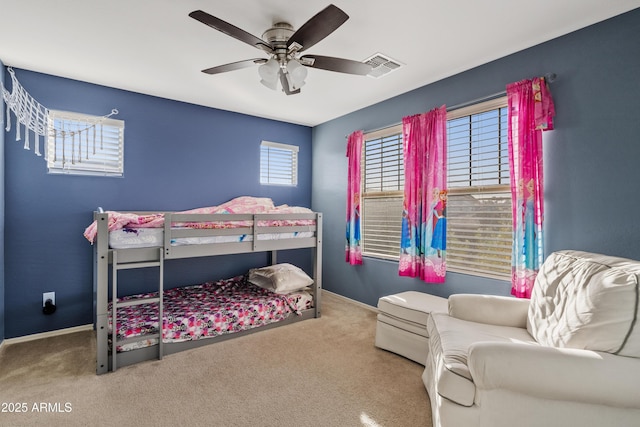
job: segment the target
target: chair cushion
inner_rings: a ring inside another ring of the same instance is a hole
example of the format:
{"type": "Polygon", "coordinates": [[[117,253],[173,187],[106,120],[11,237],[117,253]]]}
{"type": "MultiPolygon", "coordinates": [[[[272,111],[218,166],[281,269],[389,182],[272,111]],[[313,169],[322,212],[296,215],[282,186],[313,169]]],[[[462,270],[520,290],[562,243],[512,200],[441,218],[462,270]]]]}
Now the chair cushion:
{"type": "Polygon", "coordinates": [[[455,318],[445,313],[432,313],[427,323],[427,327],[430,338],[430,356],[435,366],[435,388],[440,396],[464,406],[470,406],[474,403],[475,391],[475,385],[468,366],[468,358],[469,350],[472,344],[485,341],[498,342],[521,342],[533,345],[538,345],[525,329],[516,327],[493,325],[468,321],[455,318]]]}
{"type": "Polygon", "coordinates": [[[636,327],[639,293],[640,262],[621,258],[576,251],[559,251],[551,254],[543,264],[537,276],[530,303],[527,321],[527,330],[540,344],[548,346],[584,349],[640,358],[640,326],[636,327]]]}

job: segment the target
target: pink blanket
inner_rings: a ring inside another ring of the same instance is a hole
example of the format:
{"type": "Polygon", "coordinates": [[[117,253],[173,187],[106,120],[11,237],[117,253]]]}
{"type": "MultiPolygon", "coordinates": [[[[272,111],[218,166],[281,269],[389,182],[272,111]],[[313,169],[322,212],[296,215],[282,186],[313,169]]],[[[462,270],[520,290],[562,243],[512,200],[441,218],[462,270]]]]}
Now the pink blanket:
{"type": "MultiPolygon", "coordinates": [[[[247,196],[241,196],[218,206],[203,207],[179,212],[177,213],[196,214],[245,214],[276,213],[280,214],[289,213],[312,213],[311,209],[300,207],[293,207],[285,205],[275,206],[270,198],[259,198],[247,196]]],[[[160,213],[156,214],[138,215],[134,213],[124,213],[113,211],[108,211],[108,230],[112,231],[124,228],[159,228],[164,226],[164,215],[160,213]]],[[[171,224],[175,226],[194,228],[226,228],[252,225],[250,221],[236,221],[232,222],[200,222],[171,224]]],[[[272,221],[260,221],[258,225],[263,226],[308,225],[313,224],[313,220],[292,221],[288,220],[274,220],[272,221]]],[[[93,221],[85,230],[83,234],[87,240],[93,244],[97,234],[97,222],[93,221]]]]}

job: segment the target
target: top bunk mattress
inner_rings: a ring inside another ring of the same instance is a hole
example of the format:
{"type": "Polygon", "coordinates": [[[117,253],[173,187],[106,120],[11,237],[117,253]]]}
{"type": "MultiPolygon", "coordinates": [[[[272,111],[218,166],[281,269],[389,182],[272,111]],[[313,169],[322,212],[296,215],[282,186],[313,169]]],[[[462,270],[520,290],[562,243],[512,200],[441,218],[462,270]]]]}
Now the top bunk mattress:
{"type": "MultiPolygon", "coordinates": [[[[164,246],[164,229],[160,228],[124,228],[109,232],[109,246],[113,249],[127,249],[164,246]]],[[[171,246],[225,243],[253,241],[253,234],[238,234],[232,235],[176,238],[171,240],[171,246]]],[[[269,233],[258,234],[258,240],[271,240],[313,237],[314,232],[301,232],[269,233]]]]}
{"type": "MultiPolygon", "coordinates": [[[[271,199],[243,196],[220,205],[193,209],[187,211],[162,213],[158,212],[146,213],[107,211],[108,216],[109,246],[114,249],[160,247],[164,245],[164,233],[167,229],[171,234],[171,246],[253,241],[253,227],[266,227],[270,229],[255,234],[255,240],[270,240],[314,237],[314,228],[297,226],[315,226],[314,212],[307,208],[287,205],[275,206],[271,199]],[[179,231],[189,229],[210,230],[195,237],[183,237],[186,233],[180,235],[179,231]],[[165,227],[165,215],[171,222],[170,227],[165,227]],[[277,227],[291,227],[283,232],[278,232],[277,227]],[[238,229],[236,233],[231,229],[238,229]],[[174,232],[179,235],[174,237],[174,232]]],[[[97,220],[85,229],[84,236],[93,244],[98,237],[97,220]]]]}

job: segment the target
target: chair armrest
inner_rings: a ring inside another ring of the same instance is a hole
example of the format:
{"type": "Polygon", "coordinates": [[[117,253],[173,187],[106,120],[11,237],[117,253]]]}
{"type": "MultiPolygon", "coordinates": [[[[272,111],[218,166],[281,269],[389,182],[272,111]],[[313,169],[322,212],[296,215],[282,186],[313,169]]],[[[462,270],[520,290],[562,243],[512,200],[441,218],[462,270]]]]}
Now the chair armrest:
{"type": "Polygon", "coordinates": [[[474,322],[513,327],[526,328],[529,303],[529,299],[521,299],[510,297],[492,295],[470,294],[454,294],[448,297],[448,311],[450,316],[463,320],[474,322]]]}
{"type": "Polygon", "coordinates": [[[503,389],[544,399],[567,401],[640,409],[640,396],[637,391],[640,380],[640,359],[587,350],[546,347],[520,343],[479,342],[471,346],[468,356],[468,366],[478,393],[498,389],[503,389]]]}

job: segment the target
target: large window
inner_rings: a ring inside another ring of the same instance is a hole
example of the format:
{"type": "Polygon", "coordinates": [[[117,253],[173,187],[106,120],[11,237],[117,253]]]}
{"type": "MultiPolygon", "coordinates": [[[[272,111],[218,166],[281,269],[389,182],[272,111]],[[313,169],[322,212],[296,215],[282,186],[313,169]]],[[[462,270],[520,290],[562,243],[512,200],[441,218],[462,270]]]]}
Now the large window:
{"type": "MultiPolygon", "coordinates": [[[[448,112],[447,125],[448,162],[447,173],[449,196],[447,207],[447,270],[502,279],[510,278],[512,233],[510,181],[508,154],[506,97],[448,112]]],[[[402,138],[402,129],[401,125],[365,135],[362,166],[363,187],[362,208],[362,246],[364,255],[389,259],[398,259],[399,255],[404,181],[402,138]]]]}
{"type": "Polygon", "coordinates": [[[49,110],[48,122],[47,151],[47,165],[49,173],[58,174],[68,174],[110,176],[123,176],[124,166],[124,121],[108,118],[77,113],[49,110]]]}

